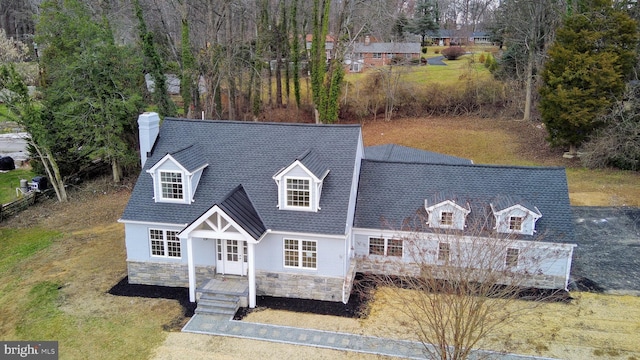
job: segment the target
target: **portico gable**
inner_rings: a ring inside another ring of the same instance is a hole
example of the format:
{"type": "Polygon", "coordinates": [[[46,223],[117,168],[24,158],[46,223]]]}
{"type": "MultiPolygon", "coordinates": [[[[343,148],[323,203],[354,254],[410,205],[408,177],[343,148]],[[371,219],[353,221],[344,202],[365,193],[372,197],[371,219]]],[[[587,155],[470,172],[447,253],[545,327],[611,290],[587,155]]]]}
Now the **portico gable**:
{"type": "MultiPolygon", "coordinates": [[[[228,260],[230,265],[243,267],[246,259],[247,270],[246,274],[249,282],[249,307],[255,307],[255,246],[268,231],[265,227],[248,197],[241,184],[235,189],[219,204],[214,205],[198,218],[184,228],[178,235],[181,240],[185,240],[187,245],[187,253],[190,302],[196,301],[196,285],[194,256],[194,241],[206,241],[211,239],[219,242],[217,247],[219,252],[224,252],[225,256],[220,256],[221,261],[228,260]]],[[[238,275],[245,275],[243,271],[238,275]]]]}

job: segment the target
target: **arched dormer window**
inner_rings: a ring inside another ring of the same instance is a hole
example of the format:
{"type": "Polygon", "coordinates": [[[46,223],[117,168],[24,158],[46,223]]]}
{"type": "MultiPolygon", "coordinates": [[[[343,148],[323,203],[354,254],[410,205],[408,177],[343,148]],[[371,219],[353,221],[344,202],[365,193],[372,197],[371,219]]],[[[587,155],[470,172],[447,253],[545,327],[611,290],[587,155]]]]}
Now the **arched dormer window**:
{"type": "Polygon", "coordinates": [[[493,200],[490,205],[495,219],[495,228],[498,233],[510,233],[528,235],[533,235],[535,231],[535,226],[537,221],[542,215],[537,207],[533,206],[523,199],[512,196],[502,196],[493,200]]]}
{"type": "Polygon", "coordinates": [[[471,212],[468,203],[464,202],[464,206],[460,205],[456,197],[449,193],[441,192],[436,194],[430,199],[425,199],[425,209],[428,214],[428,218],[427,223],[430,228],[453,229],[460,230],[464,229],[467,215],[471,212]]]}

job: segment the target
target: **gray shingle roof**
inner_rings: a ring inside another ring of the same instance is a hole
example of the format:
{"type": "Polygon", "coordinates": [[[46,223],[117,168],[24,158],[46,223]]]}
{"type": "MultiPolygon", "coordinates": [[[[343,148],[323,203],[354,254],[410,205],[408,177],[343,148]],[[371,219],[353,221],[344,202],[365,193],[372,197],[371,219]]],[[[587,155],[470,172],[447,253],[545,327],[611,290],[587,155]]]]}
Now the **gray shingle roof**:
{"type": "Polygon", "coordinates": [[[365,148],[365,158],[370,160],[391,161],[395,162],[426,163],[455,164],[473,164],[471,160],[448,155],[431,152],[393,144],[387,144],[383,145],[371,146],[365,148]]]}
{"type": "MultiPolygon", "coordinates": [[[[565,172],[564,168],[474,165],[460,165],[408,163],[363,160],[356,206],[355,226],[359,228],[388,229],[406,229],[407,224],[416,224],[416,215],[424,213],[424,200],[432,198],[442,191],[455,193],[459,200],[468,199],[471,207],[471,216],[485,213],[491,201],[498,196],[512,196],[524,199],[539,209],[542,215],[536,224],[536,237],[543,241],[556,242],[573,242],[573,227],[565,172]]],[[[415,226],[408,229],[416,231],[415,226]]]]}
{"type": "Polygon", "coordinates": [[[145,164],[144,170],[148,169],[166,154],[183,149],[185,142],[200,144],[202,157],[210,164],[203,171],[193,204],[156,203],[153,198],[152,177],[142,170],[121,220],[134,221],[179,224],[188,224],[200,216],[215,204],[220,204],[240,183],[266,228],[274,230],[334,234],[344,234],[351,186],[360,131],[359,125],[321,125],[224,121],[208,121],[165,118],[160,129],[160,133],[153,152],[145,164]],[[319,212],[306,212],[277,209],[277,186],[272,177],[278,170],[290,165],[293,160],[310,148],[317,152],[318,161],[330,169],[330,174],[324,179],[319,212]]]}
{"type": "Polygon", "coordinates": [[[297,158],[302,164],[318,178],[321,179],[325,176],[330,169],[328,168],[326,163],[318,156],[318,152],[313,150],[309,149],[302,154],[297,158]]]}
{"type": "Polygon", "coordinates": [[[203,166],[207,163],[203,156],[202,148],[197,144],[193,144],[169,154],[177,161],[190,172],[192,172],[197,169],[203,166]]]}

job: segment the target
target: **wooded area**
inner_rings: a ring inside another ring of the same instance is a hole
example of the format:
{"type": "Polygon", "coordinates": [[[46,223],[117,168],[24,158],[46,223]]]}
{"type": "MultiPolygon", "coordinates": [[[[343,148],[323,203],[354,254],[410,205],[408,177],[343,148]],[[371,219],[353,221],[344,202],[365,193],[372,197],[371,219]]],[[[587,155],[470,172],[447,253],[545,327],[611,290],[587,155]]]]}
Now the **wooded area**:
{"type": "Polygon", "coordinates": [[[545,122],[551,144],[575,151],[589,149],[588,165],[640,169],[640,141],[636,135],[640,127],[634,113],[611,110],[622,102],[636,104],[638,57],[638,12],[635,0],[553,0],[533,1],[511,0],[343,0],[248,0],[204,1],[162,0],[2,0],[0,11],[0,61],[6,65],[0,77],[0,88],[7,88],[12,95],[4,99],[12,117],[31,134],[31,147],[61,201],[65,200],[64,182],[97,158],[111,163],[114,182],[136,166],[135,116],[141,111],[154,110],[162,115],[212,119],[269,120],[274,109],[285,109],[291,118],[314,117],[316,122],[359,121],[384,113],[385,120],[403,116],[479,114],[545,122]],[[400,81],[417,64],[397,58],[386,66],[366,68],[358,83],[346,73],[352,60],[363,54],[354,53],[354,44],[367,40],[382,43],[422,42],[423,52],[443,34],[467,52],[476,50],[473,39],[480,32],[492,46],[480,58],[493,75],[490,79],[479,77],[474,69],[475,55],[461,57],[471,65],[448,85],[439,87],[400,81]],[[178,76],[180,93],[169,94],[167,74],[178,76]],[[616,147],[605,141],[613,136],[626,147],[616,147]],[[37,74],[24,69],[27,63],[37,64],[37,74]],[[36,86],[36,98],[26,85],[36,86]],[[153,81],[150,87],[145,80],[145,73],[153,81]],[[616,113],[628,120],[618,122],[616,113]]]}

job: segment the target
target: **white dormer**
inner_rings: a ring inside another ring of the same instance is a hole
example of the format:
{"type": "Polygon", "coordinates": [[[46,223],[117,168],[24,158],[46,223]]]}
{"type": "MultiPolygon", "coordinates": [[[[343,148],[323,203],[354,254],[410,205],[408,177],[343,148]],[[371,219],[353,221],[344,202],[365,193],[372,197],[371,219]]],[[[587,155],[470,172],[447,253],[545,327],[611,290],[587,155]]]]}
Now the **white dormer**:
{"type": "Polygon", "coordinates": [[[528,205],[523,201],[519,201],[511,199],[511,204],[503,199],[499,199],[491,204],[491,208],[495,218],[495,228],[498,233],[508,233],[528,235],[533,235],[535,231],[535,225],[538,219],[542,216],[537,207],[528,205]]]}
{"type": "Polygon", "coordinates": [[[195,146],[191,146],[171,154],[167,154],[146,172],[152,176],[155,202],[180,203],[189,204],[194,201],[194,198],[203,170],[209,165],[197,159],[198,150],[195,146]]]}
{"type": "Polygon", "coordinates": [[[428,219],[427,224],[432,228],[464,230],[466,218],[471,211],[468,204],[464,207],[456,203],[455,199],[448,199],[429,206],[428,200],[425,200],[425,209],[428,214],[428,219]]]}
{"type": "Polygon", "coordinates": [[[307,150],[287,167],[280,170],[273,177],[276,183],[278,190],[278,200],[277,205],[279,209],[286,210],[309,211],[316,212],[321,209],[319,205],[323,182],[330,170],[323,167],[317,156],[312,151],[307,150]]]}

